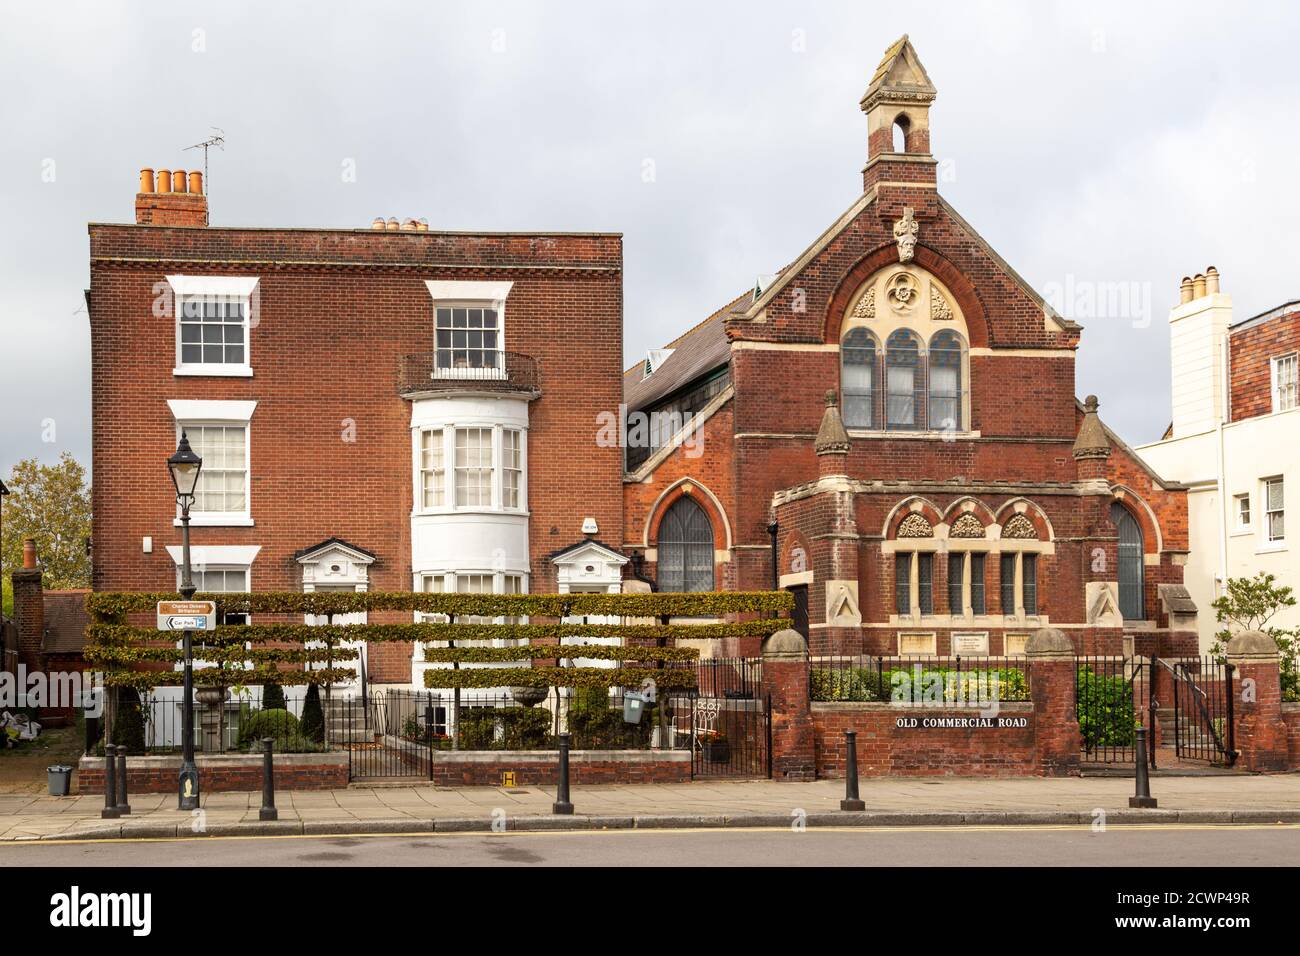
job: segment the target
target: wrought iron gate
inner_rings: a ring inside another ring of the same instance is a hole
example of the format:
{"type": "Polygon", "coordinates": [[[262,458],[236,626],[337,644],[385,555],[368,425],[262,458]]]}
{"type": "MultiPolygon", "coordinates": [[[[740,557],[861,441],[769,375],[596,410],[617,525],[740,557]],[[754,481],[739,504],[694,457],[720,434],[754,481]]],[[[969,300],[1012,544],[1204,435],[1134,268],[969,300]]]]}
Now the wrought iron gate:
{"type": "Polygon", "coordinates": [[[1081,657],[1076,659],[1076,712],[1081,734],[1081,760],[1087,763],[1120,764],[1132,765],[1135,759],[1136,726],[1152,727],[1152,712],[1150,690],[1151,664],[1136,658],[1101,657],[1081,657]]]}
{"type": "Polygon", "coordinates": [[[366,694],[331,699],[325,703],[328,739],[331,744],[349,752],[349,779],[410,778],[429,779],[432,771],[430,755],[436,741],[446,737],[447,707],[435,694],[421,692],[389,692],[385,694],[366,694]]]}
{"type": "Polygon", "coordinates": [[[761,658],[702,659],[698,664],[698,688],[690,694],[676,695],[672,700],[672,718],[677,746],[688,746],[692,754],[692,778],[734,777],[735,778],[771,777],[771,740],[770,699],[761,693],[761,658]]]}
{"type": "Polygon", "coordinates": [[[1229,767],[1235,763],[1233,665],[1208,657],[1156,662],[1161,674],[1167,674],[1171,685],[1172,713],[1164,728],[1166,740],[1171,734],[1178,759],[1203,761],[1211,765],[1229,767]]]}

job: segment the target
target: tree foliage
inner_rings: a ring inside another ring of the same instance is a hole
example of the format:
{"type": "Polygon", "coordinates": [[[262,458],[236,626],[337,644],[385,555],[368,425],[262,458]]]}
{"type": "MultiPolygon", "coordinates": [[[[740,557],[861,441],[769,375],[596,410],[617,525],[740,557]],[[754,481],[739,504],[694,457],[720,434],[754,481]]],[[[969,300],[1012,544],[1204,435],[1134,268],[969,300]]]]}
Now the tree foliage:
{"type": "Polygon", "coordinates": [[[44,465],[34,458],[19,461],[5,482],[11,494],[3,498],[3,536],[0,542],[0,553],[6,573],[22,566],[23,539],[31,537],[35,540],[43,575],[44,587],[53,589],[89,587],[91,578],[91,562],[88,545],[91,533],[91,504],[90,489],[85,480],[85,468],[65,451],[56,464],[44,465]]]}
{"type": "Polygon", "coordinates": [[[1216,620],[1222,627],[1216,634],[1210,652],[1217,657],[1222,657],[1231,638],[1242,631],[1257,630],[1269,635],[1277,644],[1280,653],[1281,681],[1284,700],[1300,700],[1300,676],[1297,672],[1297,657],[1300,650],[1300,628],[1271,627],[1269,623],[1280,611],[1298,604],[1290,586],[1276,586],[1275,575],[1262,571],[1252,578],[1229,578],[1226,594],[1210,602],[1216,613],[1216,620]]]}

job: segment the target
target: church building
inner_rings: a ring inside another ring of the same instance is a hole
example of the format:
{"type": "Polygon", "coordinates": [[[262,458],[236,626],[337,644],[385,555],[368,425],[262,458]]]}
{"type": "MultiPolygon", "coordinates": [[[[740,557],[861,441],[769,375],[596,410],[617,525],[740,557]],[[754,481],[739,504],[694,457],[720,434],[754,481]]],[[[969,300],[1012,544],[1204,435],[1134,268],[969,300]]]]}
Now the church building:
{"type": "Polygon", "coordinates": [[[888,49],[859,104],[867,119],[867,154],[860,195],[784,269],[759,281],[698,325],[624,373],[628,422],[650,422],[646,439],[626,454],[624,546],[638,572],[664,590],[789,588],[796,594],[796,620],[815,654],[1018,654],[1034,628],[1062,628],[1082,653],[1195,653],[1195,613],[1181,584],[1188,553],[1185,488],[1162,478],[1102,423],[1097,398],[1076,399],[1075,360],[1083,329],[1055,312],[939,193],[929,113],[937,91],[906,35],[888,49]]]}

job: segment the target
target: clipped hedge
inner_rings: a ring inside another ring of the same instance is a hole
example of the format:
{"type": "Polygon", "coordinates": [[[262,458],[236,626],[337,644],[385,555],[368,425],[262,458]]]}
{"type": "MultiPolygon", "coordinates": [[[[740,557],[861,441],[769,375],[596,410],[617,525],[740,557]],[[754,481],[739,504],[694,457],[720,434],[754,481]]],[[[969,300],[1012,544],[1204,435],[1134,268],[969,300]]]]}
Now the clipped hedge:
{"type": "Polygon", "coordinates": [[[534,644],[510,647],[424,647],[425,660],[431,662],[483,663],[494,662],[508,662],[529,659],[592,659],[618,661],[639,661],[692,662],[698,660],[698,650],[693,648],[630,646],[534,644]]]}
{"type": "MultiPolygon", "coordinates": [[[[214,601],[224,612],[330,615],[379,611],[407,611],[449,615],[562,617],[568,615],[599,615],[624,617],[709,616],[737,613],[773,613],[793,609],[793,595],[787,591],[674,593],[567,594],[481,594],[365,591],[361,592],[301,592],[197,593],[193,599],[214,601]]],[[[92,617],[102,621],[117,621],[127,614],[154,611],[158,601],[181,600],[177,593],[139,592],[93,592],[86,597],[86,606],[92,617]]]]}
{"type": "Polygon", "coordinates": [[[664,669],[632,668],[536,667],[519,668],[429,669],[424,674],[425,687],[433,689],[488,688],[515,686],[540,687],[639,687],[644,680],[652,680],[660,691],[689,689],[696,686],[696,672],[694,668],[670,668],[664,669]]]}
{"type": "MultiPolygon", "coordinates": [[[[250,685],[272,682],[283,684],[311,686],[349,682],[356,679],[356,671],[344,668],[325,668],[307,671],[282,671],[276,667],[261,667],[232,669],[212,668],[196,668],[193,673],[194,686],[231,686],[235,684],[250,685]]],[[[106,685],[114,687],[130,687],[141,690],[162,686],[179,686],[183,679],[181,672],[169,669],[148,671],[130,670],[106,670],[104,678],[106,685]]]]}

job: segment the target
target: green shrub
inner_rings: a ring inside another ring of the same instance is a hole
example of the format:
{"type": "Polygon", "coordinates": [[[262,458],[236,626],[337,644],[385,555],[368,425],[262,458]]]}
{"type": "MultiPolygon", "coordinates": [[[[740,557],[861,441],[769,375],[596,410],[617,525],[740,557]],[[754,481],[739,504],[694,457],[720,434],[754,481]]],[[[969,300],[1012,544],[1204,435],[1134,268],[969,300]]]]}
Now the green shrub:
{"type": "Polygon", "coordinates": [[[525,750],[548,749],[551,745],[552,713],[544,708],[514,708],[470,707],[461,710],[460,727],[460,748],[467,750],[525,750]]]}
{"type": "Polygon", "coordinates": [[[145,753],[145,734],[143,709],[139,694],[134,688],[126,687],[118,690],[118,703],[112,726],[112,742],[119,746],[126,746],[129,754],[138,755],[145,753]]]}
{"type": "Polygon", "coordinates": [[[810,698],[815,701],[888,701],[888,681],[884,680],[882,693],[881,675],[874,668],[861,667],[831,669],[813,669],[810,675],[810,698]]]}
{"type": "Polygon", "coordinates": [[[300,734],[300,721],[287,710],[282,709],[266,709],[252,713],[241,722],[239,735],[240,747],[246,747],[251,744],[255,747],[260,747],[260,740],[265,737],[275,738],[277,747],[281,740],[300,734]]]}
{"type": "Polygon", "coordinates": [[[1077,680],[1078,690],[1076,708],[1084,750],[1090,753],[1098,748],[1134,746],[1135,713],[1132,687],[1124,677],[1099,674],[1090,667],[1084,666],[1078,669],[1077,680]]]}
{"type": "Polygon", "coordinates": [[[324,717],[321,705],[318,686],[314,684],[310,684],[307,689],[304,701],[302,716],[299,728],[301,735],[305,738],[318,744],[323,744],[325,740],[325,730],[324,717]]]}
{"type": "Polygon", "coordinates": [[[288,710],[283,690],[280,685],[273,683],[264,684],[261,706],[263,711],[282,710],[288,710]]]}

